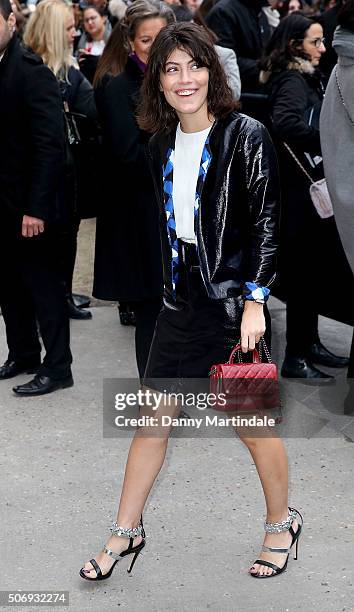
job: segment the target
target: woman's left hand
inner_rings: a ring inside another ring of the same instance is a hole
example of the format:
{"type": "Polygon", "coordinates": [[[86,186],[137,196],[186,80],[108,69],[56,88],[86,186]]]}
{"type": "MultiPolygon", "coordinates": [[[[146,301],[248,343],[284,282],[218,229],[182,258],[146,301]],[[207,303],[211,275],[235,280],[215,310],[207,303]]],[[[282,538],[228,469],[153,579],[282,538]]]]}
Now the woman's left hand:
{"type": "Polygon", "coordinates": [[[245,353],[254,349],[256,344],[265,333],[265,320],[263,308],[263,305],[250,300],[245,300],[244,309],[241,324],[241,344],[242,352],[245,353]]]}

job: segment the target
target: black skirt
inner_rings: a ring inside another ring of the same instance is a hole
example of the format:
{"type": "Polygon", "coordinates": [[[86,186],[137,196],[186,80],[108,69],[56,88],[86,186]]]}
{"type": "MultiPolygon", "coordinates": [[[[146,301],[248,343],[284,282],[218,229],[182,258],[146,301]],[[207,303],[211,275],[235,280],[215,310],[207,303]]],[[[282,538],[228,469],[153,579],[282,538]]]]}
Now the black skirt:
{"type": "MultiPolygon", "coordinates": [[[[156,389],[153,379],[198,379],[207,378],[212,365],[226,362],[229,358],[231,351],[240,339],[240,330],[243,311],[243,299],[235,297],[218,300],[211,299],[207,294],[199,269],[195,246],[188,244],[186,260],[180,264],[176,301],[172,302],[164,301],[164,306],[158,317],[143,383],[156,389]]],[[[265,309],[267,327],[265,337],[267,346],[270,346],[270,319],[267,309],[265,309]]]]}

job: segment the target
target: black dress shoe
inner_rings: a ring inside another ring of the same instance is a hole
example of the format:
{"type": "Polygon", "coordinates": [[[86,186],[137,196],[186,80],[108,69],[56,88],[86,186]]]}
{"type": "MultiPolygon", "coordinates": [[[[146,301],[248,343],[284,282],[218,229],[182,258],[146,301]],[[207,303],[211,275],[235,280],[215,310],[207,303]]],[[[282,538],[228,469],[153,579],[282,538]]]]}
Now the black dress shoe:
{"type": "Polygon", "coordinates": [[[77,294],[73,293],[72,296],[74,304],[79,308],[86,308],[90,306],[90,299],[87,295],[77,294]]]}
{"type": "Polygon", "coordinates": [[[47,394],[52,392],[58,389],[65,388],[73,386],[74,382],[71,374],[64,379],[56,380],[47,376],[37,374],[33,379],[27,383],[14,387],[13,390],[14,393],[19,396],[37,396],[47,394]]]}
{"type": "Polygon", "coordinates": [[[14,361],[7,360],[0,368],[0,380],[8,379],[16,376],[21,373],[35,373],[38,369],[40,365],[40,360],[38,363],[20,364],[14,361]]]}
{"type": "Polygon", "coordinates": [[[68,298],[67,301],[68,310],[69,318],[73,319],[82,320],[87,320],[92,318],[92,313],[89,311],[76,306],[71,298],[68,298]]]}
{"type": "Polygon", "coordinates": [[[314,366],[311,362],[304,358],[292,357],[286,356],[283,363],[282,367],[281,372],[282,377],[287,378],[315,379],[325,379],[329,380],[334,378],[334,377],[319,370],[314,366]]]}
{"type": "Polygon", "coordinates": [[[328,350],[322,343],[319,342],[312,345],[310,351],[309,355],[309,359],[313,362],[322,365],[337,368],[343,368],[349,366],[349,358],[337,356],[328,350]]]}

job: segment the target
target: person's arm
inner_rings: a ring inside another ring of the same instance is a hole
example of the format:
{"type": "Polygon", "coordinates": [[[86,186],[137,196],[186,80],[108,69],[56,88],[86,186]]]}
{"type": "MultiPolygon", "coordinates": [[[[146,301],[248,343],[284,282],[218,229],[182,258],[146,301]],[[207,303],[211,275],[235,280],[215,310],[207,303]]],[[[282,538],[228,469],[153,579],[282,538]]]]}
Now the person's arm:
{"type": "Polygon", "coordinates": [[[241,143],[243,149],[245,188],[247,195],[250,219],[249,260],[247,271],[247,278],[243,290],[245,305],[241,325],[241,343],[243,351],[252,350],[265,331],[265,323],[263,307],[269,297],[270,287],[276,277],[276,261],[279,236],[280,192],[277,159],[273,144],[267,131],[262,124],[250,119],[249,124],[246,128],[241,143]]]}
{"type": "Polygon", "coordinates": [[[218,53],[223,67],[226,74],[228,83],[234,95],[235,100],[239,100],[241,95],[241,84],[240,73],[235,52],[231,49],[221,48],[223,47],[215,46],[218,53]]]}
{"type": "Polygon", "coordinates": [[[43,226],[40,222],[35,229],[33,219],[43,222],[53,217],[56,194],[62,169],[64,154],[64,131],[61,96],[57,81],[51,71],[36,58],[28,60],[32,69],[25,71],[24,96],[31,143],[31,153],[28,172],[31,179],[30,189],[23,221],[26,227],[23,227],[23,235],[31,236],[43,231],[43,226]]]}
{"type": "Polygon", "coordinates": [[[93,121],[97,120],[98,116],[96,106],[94,92],[93,88],[89,81],[80,73],[80,82],[76,94],[72,109],[72,111],[86,116],[89,120],[93,121]]]}
{"type": "Polygon", "coordinates": [[[289,71],[284,77],[279,87],[273,97],[272,112],[272,118],[274,134],[281,140],[285,140],[290,145],[298,146],[305,150],[320,150],[320,140],[319,131],[313,127],[309,126],[304,119],[305,113],[308,109],[308,98],[302,76],[294,71],[289,71]]]}

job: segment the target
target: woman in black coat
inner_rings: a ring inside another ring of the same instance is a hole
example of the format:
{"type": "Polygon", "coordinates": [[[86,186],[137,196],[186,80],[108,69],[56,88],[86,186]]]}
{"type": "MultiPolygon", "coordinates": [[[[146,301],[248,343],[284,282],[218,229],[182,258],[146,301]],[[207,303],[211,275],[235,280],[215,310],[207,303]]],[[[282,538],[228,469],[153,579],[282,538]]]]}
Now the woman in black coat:
{"type": "Polygon", "coordinates": [[[282,214],[280,270],[280,296],[285,297],[287,304],[287,344],[282,376],[293,378],[332,378],[315,367],[313,363],[336,367],[345,367],[347,359],[335,356],[321,344],[318,334],[318,314],[321,310],[321,301],[329,299],[326,293],[331,291],[320,280],[324,265],[326,250],[330,249],[337,251],[340,267],[341,247],[332,219],[321,219],[315,209],[309,194],[310,181],[298,165],[284,144],[285,142],[314,180],[323,179],[323,172],[318,121],[323,95],[323,89],[316,70],[324,50],[322,26],[297,13],[285,18],[274,33],[268,47],[261,79],[269,87],[272,122],[275,141],[278,147],[282,193],[282,214]]]}
{"type": "Polygon", "coordinates": [[[146,151],[149,135],[138,128],[135,117],[137,102],[150,47],[158,32],[170,21],[174,21],[174,14],[168,6],[152,4],[144,0],[137,0],[127,11],[123,20],[115,26],[111,41],[107,45],[107,54],[103,54],[95,79],[97,105],[101,122],[106,163],[105,196],[102,207],[97,216],[96,242],[93,295],[100,299],[133,303],[136,320],[136,353],[139,376],[143,376],[157,317],[162,301],[162,274],[161,253],[158,230],[158,214],[152,179],[149,171],[146,151]],[[117,52],[115,64],[110,66],[107,55],[113,45],[117,52]],[[110,79],[111,69],[116,76],[110,79]]]}
{"type": "MultiPolygon", "coordinates": [[[[72,9],[63,3],[48,0],[39,4],[38,8],[28,21],[24,35],[24,43],[38,54],[54,73],[60,86],[63,107],[69,114],[74,113],[79,114],[88,126],[93,125],[97,117],[93,88],[80,71],[72,55],[72,50],[75,33],[75,24],[72,9]]],[[[91,318],[91,313],[76,306],[73,299],[72,290],[72,285],[77,249],[77,238],[81,216],[80,205],[87,177],[85,173],[80,172],[80,161],[78,155],[78,145],[70,146],[67,137],[64,181],[62,181],[59,196],[64,211],[61,236],[63,249],[62,272],[65,284],[68,311],[70,318],[83,320],[91,318]]],[[[84,145],[82,142],[81,151],[84,145]]]]}

